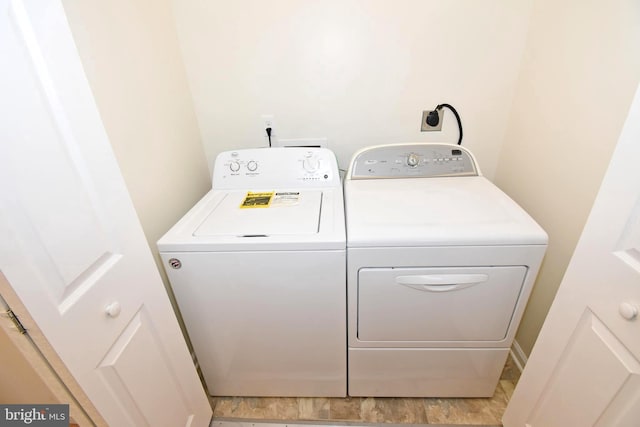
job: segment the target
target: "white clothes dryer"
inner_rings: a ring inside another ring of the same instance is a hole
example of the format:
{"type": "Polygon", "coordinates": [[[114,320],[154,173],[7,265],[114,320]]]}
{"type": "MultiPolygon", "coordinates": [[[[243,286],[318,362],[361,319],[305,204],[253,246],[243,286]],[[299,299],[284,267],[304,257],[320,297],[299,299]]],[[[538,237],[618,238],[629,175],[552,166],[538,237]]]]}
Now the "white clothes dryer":
{"type": "Polygon", "coordinates": [[[223,152],[217,156],[213,173],[212,190],[158,241],[158,246],[183,319],[210,394],[220,396],[346,396],[346,251],[343,194],[336,158],[332,152],[323,148],[264,148],[223,152]]]}
{"type": "Polygon", "coordinates": [[[348,338],[348,393],[353,396],[430,397],[480,397],[493,395],[547,246],[547,235],[527,213],[482,175],[471,152],[461,146],[445,144],[402,144],[366,148],[354,155],[344,183],[347,236],[348,338]]]}

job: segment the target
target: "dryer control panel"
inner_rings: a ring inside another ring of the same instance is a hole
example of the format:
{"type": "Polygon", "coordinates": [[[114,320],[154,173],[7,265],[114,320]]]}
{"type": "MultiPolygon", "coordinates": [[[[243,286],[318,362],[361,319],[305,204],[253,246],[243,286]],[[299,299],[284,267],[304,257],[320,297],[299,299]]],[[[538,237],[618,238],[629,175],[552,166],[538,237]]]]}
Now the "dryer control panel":
{"type": "Polygon", "coordinates": [[[270,148],[244,149],[222,152],[217,156],[214,167],[212,183],[213,188],[221,189],[284,188],[315,188],[340,187],[341,185],[336,157],[332,151],[325,148],[274,147],[270,148]]]}
{"type": "Polygon", "coordinates": [[[434,143],[415,143],[411,144],[384,145],[365,148],[354,155],[346,179],[370,179],[447,177],[456,176],[478,176],[480,173],[472,153],[466,149],[457,145],[434,143]]]}

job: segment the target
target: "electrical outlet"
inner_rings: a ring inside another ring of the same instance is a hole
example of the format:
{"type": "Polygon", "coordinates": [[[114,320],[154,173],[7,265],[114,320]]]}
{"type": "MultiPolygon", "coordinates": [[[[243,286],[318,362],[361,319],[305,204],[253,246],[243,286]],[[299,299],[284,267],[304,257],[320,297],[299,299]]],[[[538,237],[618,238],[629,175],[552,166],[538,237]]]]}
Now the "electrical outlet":
{"type": "Polygon", "coordinates": [[[261,116],[262,122],[262,129],[261,129],[264,142],[265,146],[269,146],[269,137],[266,131],[267,128],[271,128],[271,146],[276,146],[275,142],[277,141],[277,136],[275,126],[275,122],[274,115],[270,114],[265,114],[261,116]]]}
{"type": "Polygon", "coordinates": [[[435,110],[425,110],[422,114],[421,128],[421,132],[430,131],[441,131],[444,114],[442,110],[437,111],[435,110]],[[437,113],[439,118],[438,123],[434,126],[430,125],[427,121],[429,114],[434,112],[437,113]]]}

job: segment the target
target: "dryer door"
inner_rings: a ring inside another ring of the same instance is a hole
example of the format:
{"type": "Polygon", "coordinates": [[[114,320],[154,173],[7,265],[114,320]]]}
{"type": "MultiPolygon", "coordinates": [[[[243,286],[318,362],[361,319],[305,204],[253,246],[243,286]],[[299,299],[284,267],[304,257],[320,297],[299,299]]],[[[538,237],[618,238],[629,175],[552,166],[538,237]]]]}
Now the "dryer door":
{"type": "Polygon", "coordinates": [[[364,268],[359,271],[358,280],[358,339],[362,341],[424,342],[501,341],[506,337],[527,269],[525,266],[495,267],[429,268],[364,268]]]}

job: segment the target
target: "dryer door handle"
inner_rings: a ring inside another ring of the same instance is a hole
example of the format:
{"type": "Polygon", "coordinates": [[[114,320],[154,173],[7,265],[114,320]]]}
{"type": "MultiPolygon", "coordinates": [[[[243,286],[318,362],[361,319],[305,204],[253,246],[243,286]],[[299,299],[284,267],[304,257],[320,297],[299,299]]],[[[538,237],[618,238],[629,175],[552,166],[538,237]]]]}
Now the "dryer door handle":
{"type": "Polygon", "coordinates": [[[433,292],[444,292],[460,290],[488,281],[488,274],[438,274],[436,275],[423,275],[397,276],[395,280],[398,284],[412,288],[417,290],[433,292]]]}

